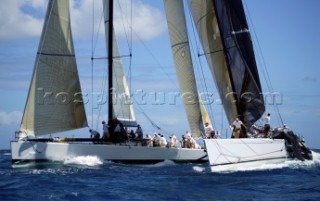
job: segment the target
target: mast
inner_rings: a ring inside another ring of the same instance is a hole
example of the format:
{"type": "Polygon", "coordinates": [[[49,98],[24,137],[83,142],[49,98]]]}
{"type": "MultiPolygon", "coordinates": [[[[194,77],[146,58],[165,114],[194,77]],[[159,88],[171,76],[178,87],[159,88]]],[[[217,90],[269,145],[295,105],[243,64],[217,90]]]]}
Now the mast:
{"type": "Polygon", "coordinates": [[[108,65],[108,88],[109,86],[108,95],[108,118],[109,126],[114,126],[114,119],[117,119],[117,123],[121,123],[123,126],[132,127],[137,125],[133,108],[130,97],[130,93],[125,75],[123,68],[122,61],[117,41],[117,38],[115,34],[115,30],[113,28],[113,3],[109,0],[103,0],[104,13],[105,33],[105,38],[107,51],[108,65]]]}
{"type": "Polygon", "coordinates": [[[108,32],[109,30],[108,37],[108,85],[109,89],[108,100],[108,119],[109,121],[113,119],[113,109],[112,105],[113,105],[112,99],[113,95],[113,55],[113,0],[109,0],[109,15],[108,22],[109,20],[108,27],[108,32]]]}

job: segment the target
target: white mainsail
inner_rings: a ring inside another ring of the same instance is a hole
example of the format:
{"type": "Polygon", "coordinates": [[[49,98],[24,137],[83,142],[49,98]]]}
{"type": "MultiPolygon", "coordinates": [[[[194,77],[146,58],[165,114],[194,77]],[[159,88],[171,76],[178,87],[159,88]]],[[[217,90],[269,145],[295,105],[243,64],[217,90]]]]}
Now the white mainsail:
{"type": "Polygon", "coordinates": [[[164,0],[165,10],[166,10],[167,22],[169,30],[172,51],[174,58],[175,65],[179,83],[182,94],[183,100],[185,107],[189,124],[193,137],[199,138],[204,129],[202,120],[200,107],[199,102],[199,98],[196,85],[195,77],[190,49],[189,41],[187,33],[186,21],[184,12],[183,7],[183,0],[164,0]]]}
{"type": "Polygon", "coordinates": [[[60,132],[81,128],[87,126],[87,122],[86,117],[77,68],[71,30],[69,7],[69,0],[50,0],[48,5],[47,12],[36,59],[31,83],[25,108],[21,124],[21,132],[20,136],[31,135],[35,136],[60,132]]]}
{"type": "MultiPolygon", "coordinates": [[[[134,126],[138,126],[136,121],[132,103],[131,101],[129,88],[127,82],[126,77],[124,73],[122,64],[115,32],[113,30],[113,75],[112,73],[113,79],[113,116],[119,120],[124,126],[128,126],[130,127],[134,126]]],[[[105,24],[108,23],[109,0],[103,0],[104,10],[104,14],[105,24]]],[[[108,26],[105,25],[105,31],[106,43],[108,43],[108,35],[109,33],[108,26]]]]}

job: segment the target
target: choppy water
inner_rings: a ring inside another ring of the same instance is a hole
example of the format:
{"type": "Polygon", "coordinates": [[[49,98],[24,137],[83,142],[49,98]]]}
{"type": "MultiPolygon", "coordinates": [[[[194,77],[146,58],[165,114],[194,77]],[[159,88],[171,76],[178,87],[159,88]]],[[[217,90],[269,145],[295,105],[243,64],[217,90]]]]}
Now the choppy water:
{"type": "Polygon", "coordinates": [[[2,150],[0,158],[0,200],[78,200],[118,200],[155,200],[188,200],[192,201],[211,200],[320,200],[320,153],[314,151],[314,160],[305,162],[295,161],[289,161],[282,164],[259,167],[255,169],[232,172],[212,173],[206,164],[178,164],[168,161],[152,165],[128,165],[102,161],[92,156],[72,158],[60,163],[53,163],[31,164],[12,168],[10,150],[2,150]]]}

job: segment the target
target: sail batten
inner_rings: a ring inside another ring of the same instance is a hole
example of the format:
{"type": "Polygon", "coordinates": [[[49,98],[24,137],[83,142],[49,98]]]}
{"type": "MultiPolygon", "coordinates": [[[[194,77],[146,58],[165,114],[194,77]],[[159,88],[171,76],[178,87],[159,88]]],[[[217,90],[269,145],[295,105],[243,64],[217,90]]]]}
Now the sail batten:
{"type": "Polygon", "coordinates": [[[48,7],[44,25],[39,46],[30,87],[22,121],[21,126],[22,135],[32,135],[36,136],[61,132],[86,127],[87,123],[84,106],[81,94],[81,88],[79,79],[72,38],[69,8],[69,0],[50,0],[48,7]]]}
{"type": "Polygon", "coordinates": [[[51,53],[37,52],[38,55],[55,56],[68,57],[75,57],[75,54],[55,54],[51,53]]]}
{"type": "Polygon", "coordinates": [[[198,138],[204,133],[204,128],[202,120],[201,111],[197,89],[191,54],[190,49],[189,40],[187,30],[186,22],[182,0],[164,0],[165,9],[166,11],[167,21],[170,37],[171,47],[174,59],[176,71],[178,79],[181,92],[183,95],[183,100],[188,121],[193,137],[198,138]],[[192,96],[192,100],[190,103],[190,96],[192,96]]]}

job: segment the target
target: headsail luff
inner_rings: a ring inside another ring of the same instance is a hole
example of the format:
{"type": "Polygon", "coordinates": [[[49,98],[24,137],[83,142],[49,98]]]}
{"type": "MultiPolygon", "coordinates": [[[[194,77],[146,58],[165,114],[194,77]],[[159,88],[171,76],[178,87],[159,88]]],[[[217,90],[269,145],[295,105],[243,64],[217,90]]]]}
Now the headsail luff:
{"type": "MultiPolygon", "coordinates": [[[[113,112],[113,118],[117,118],[124,126],[137,126],[137,124],[130,96],[130,93],[126,78],[124,73],[120,55],[117,41],[114,29],[113,32],[113,43],[112,47],[113,51],[113,70],[112,74],[113,96],[112,100],[113,100],[112,104],[113,112]]],[[[108,8],[109,4],[109,0],[104,0],[104,19],[107,24],[109,17],[109,10],[108,8]]],[[[109,27],[105,26],[106,45],[108,46],[108,41],[109,27]]]]}
{"type": "Polygon", "coordinates": [[[167,22],[169,30],[172,51],[174,58],[175,66],[181,91],[189,125],[191,130],[192,135],[197,138],[201,137],[201,133],[204,133],[204,128],[202,120],[201,111],[199,102],[199,98],[197,90],[195,77],[189,43],[189,39],[188,39],[186,23],[182,0],[164,0],[165,10],[166,10],[167,22]]]}
{"type": "Polygon", "coordinates": [[[264,102],[261,91],[261,87],[253,51],[252,43],[241,0],[189,0],[191,10],[206,56],[209,65],[216,82],[217,87],[228,119],[231,124],[234,118],[239,116],[246,124],[249,128],[256,120],[258,120],[265,111],[264,102]]]}
{"type": "Polygon", "coordinates": [[[50,0],[48,6],[44,25],[36,59],[31,84],[29,90],[27,101],[21,125],[22,136],[26,134],[35,136],[66,131],[84,127],[87,126],[87,122],[84,105],[82,98],[80,83],[76,63],[71,30],[69,8],[69,0],[50,0]]]}

